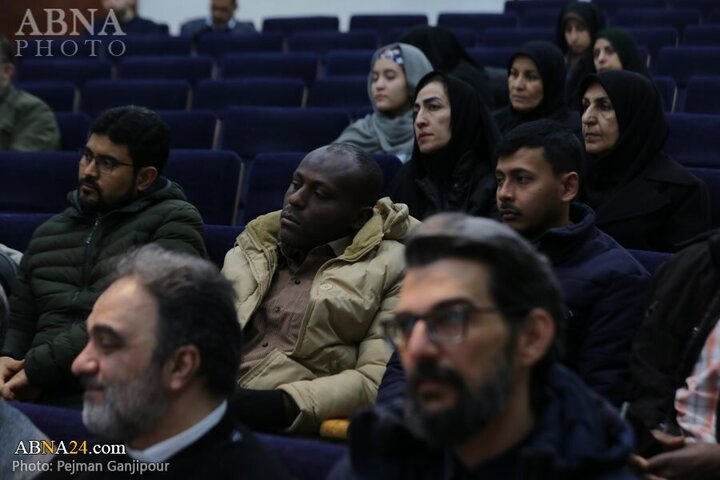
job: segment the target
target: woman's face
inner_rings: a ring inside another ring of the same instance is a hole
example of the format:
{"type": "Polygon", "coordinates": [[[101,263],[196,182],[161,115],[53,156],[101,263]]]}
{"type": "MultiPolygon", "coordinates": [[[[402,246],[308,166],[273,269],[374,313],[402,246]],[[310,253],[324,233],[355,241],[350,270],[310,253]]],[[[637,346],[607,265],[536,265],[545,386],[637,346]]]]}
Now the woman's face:
{"type": "Polygon", "coordinates": [[[411,98],[408,91],[405,73],[399,65],[390,59],[381,58],[375,61],[371,74],[371,89],[373,100],[378,111],[391,116],[394,116],[402,114],[409,110],[411,105],[411,98]]]}
{"type": "Polygon", "coordinates": [[[612,70],[623,70],[623,65],[617,53],[611,43],[606,38],[598,38],[595,42],[593,50],[594,62],[595,68],[597,72],[612,70]]]}
{"type": "Polygon", "coordinates": [[[538,70],[535,64],[530,58],[524,56],[520,56],[515,58],[510,69],[508,80],[508,86],[511,105],[517,111],[525,112],[533,110],[542,102],[544,94],[544,89],[542,79],[538,70]]]}
{"type": "Polygon", "coordinates": [[[449,143],[452,135],[451,130],[451,106],[444,85],[436,81],[427,84],[418,93],[414,106],[414,125],[416,142],[421,153],[426,154],[434,153],[449,143]]]}
{"type": "Polygon", "coordinates": [[[611,101],[607,93],[599,83],[593,83],[584,93],[582,101],[582,132],[586,151],[590,154],[599,154],[608,151],[614,147],[619,137],[619,127],[617,117],[611,101]]]}
{"type": "Polygon", "coordinates": [[[591,48],[591,39],[590,34],[585,24],[574,18],[569,18],[565,24],[565,39],[571,53],[575,55],[581,54],[587,51],[591,48]]]}

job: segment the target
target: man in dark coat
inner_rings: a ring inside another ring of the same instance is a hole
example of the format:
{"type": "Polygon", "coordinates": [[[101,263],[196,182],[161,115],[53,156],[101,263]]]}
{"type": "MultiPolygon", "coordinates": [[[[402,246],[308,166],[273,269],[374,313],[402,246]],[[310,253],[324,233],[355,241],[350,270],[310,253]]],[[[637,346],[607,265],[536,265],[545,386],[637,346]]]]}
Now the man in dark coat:
{"type": "Polygon", "coordinates": [[[631,362],[632,386],[629,416],[636,426],[639,456],[634,460],[644,474],[667,478],[698,479],[720,479],[720,446],[718,442],[718,424],[720,420],[720,381],[718,377],[720,333],[720,232],[716,230],[696,240],[661,266],[655,274],[648,302],[646,317],[636,338],[631,362]]]}
{"type": "Polygon", "coordinates": [[[629,371],[629,361],[633,338],[642,321],[644,296],[649,288],[650,276],[641,264],[611,237],[594,226],[595,214],[587,205],[572,202],[578,194],[583,147],[572,131],[555,122],[545,119],[523,124],[510,131],[498,147],[497,176],[497,205],[502,221],[523,235],[549,258],[562,287],[568,309],[565,363],[577,372],[586,384],[618,406],[625,400],[629,371]]]}
{"type": "Polygon", "coordinates": [[[564,311],[560,289],[547,260],[513,230],[495,221],[456,213],[433,216],[420,227],[406,246],[407,269],[394,319],[385,324],[385,333],[395,344],[408,377],[407,401],[401,399],[356,416],[350,427],[351,453],[331,472],[330,479],[370,479],[551,478],[614,479],[631,478],[624,466],[632,447],[632,433],[606,401],[589,390],[574,374],[555,362],[559,342],[555,333],[562,330],[564,311]]]}
{"type": "MultiPolygon", "coordinates": [[[[156,245],[146,245],[122,259],[113,273],[113,282],[99,297],[87,321],[89,342],[72,364],[72,370],[85,386],[83,421],[90,431],[114,444],[116,454],[90,455],[62,455],[56,460],[46,478],[130,478],[134,472],[143,478],[184,479],[212,478],[283,479],[290,477],[279,464],[266,453],[251,431],[236,422],[228,408],[227,396],[233,391],[242,348],[242,333],[236,317],[234,288],[212,263],[191,255],[167,251],[156,245]]],[[[95,454],[99,445],[84,446],[95,454]]]]}
{"type": "Polygon", "coordinates": [[[155,242],[169,249],[206,256],[202,233],[202,220],[196,208],[187,202],[181,188],[161,175],[169,155],[169,129],[157,114],[141,107],[117,107],[101,114],[91,127],[87,144],[80,156],[78,189],[69,193],[70,207],[38,227],[22,259],[10,300],[11,314],[0,357],[0,395],[7,399],[37,400],[43,403],[66,404],[79,403],[80,385],[70,372],[70,364],[87,342],[85,320],[102,289],[112,260],[134,247],[155,242]]]}
{"type": "Polygon", "coordinates": [[[255,33],[256,31],[252,22],[246,22],[235,20],[234,15],[238,7],[237,0],[211,0],[210,5],[211,16],[187,20],[181,26],[181,35],[196,38],[206,33],[230,33],[234,34],[255,33]]]}

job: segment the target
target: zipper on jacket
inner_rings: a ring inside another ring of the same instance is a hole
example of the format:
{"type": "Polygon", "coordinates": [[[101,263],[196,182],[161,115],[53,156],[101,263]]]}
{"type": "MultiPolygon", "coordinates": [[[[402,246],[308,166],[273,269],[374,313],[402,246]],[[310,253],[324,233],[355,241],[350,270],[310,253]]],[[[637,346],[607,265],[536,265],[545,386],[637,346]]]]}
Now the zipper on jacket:
{"type": "Polygon", "coordinates": [[[92,228],[84,243],[85,243],[83,259],[82,272],[82,289],[77,291],[76,292],[73,299],[73,303],[79,297],[80,291],[85,290],[87,286],[88,268],[89,256],[92,242],[96,232],[100,226],[101,218],[98,214],[96,217],[92,228]]]}

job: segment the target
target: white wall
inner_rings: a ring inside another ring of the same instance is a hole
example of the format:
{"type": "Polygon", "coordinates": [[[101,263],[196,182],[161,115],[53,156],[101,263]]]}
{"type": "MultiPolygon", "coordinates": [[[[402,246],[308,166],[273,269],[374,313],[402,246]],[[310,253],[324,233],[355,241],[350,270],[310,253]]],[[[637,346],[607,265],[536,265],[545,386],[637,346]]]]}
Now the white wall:
{"type": "MultiPolygon", "coordinates": [[[[499,13],[503,11],[504,0],[333,0],[238,0],[240,4],[239,13],[236,17],[243,20],[251,20],[259,30],[263,18],[274,16],[335,15],[340,18],[340,30],[347,30],[350,16],[357,13],[424,13],[428,16],[430,24],[436,24],[438,12],[476,12],[499,13]]],[[[172,33],[177,34],[181,23],[185,20],[194,17],[209,15],[209,0],[138,0],[140,15],[158,22],[169,24],[172,33]]]]}

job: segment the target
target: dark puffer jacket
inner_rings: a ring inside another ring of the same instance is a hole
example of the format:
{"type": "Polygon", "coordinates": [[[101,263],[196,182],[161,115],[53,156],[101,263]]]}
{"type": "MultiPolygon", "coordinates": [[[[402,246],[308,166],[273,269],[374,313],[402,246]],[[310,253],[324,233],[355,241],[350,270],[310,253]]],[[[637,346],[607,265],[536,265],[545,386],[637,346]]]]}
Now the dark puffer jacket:
{"type": "Polygon", "coordinates": [[[558,364],[552,369],[544,393],[543,402],[537,412],[534,428],[522,444],[483,464],[475,471],[466,473],[449,449],[436,451],[410,433],[403,418],[403,401],[399,399],[390,404],[356,415],[350,427],[351,452],[331,472],[327,479],[370,479],[374,480],[391,479],[438,479],[453,480],[482,478],[554,480],[573,479],[615,480],[637,478],[625,470],[625,465],[633,447],[633,436],[630,428],[603,399],[589,391],[574,374],[558,364]]]}
{"type": "Polygon", "coordinates": [[[88,338],[84,323],[103,288],[114,258],[135,247],[154,242],[168,249],[206,256],[202,233],[202,219],[196,208],[187,202],[180,186],[161,177],[147,193],[130,204],[100,216],[89,216],[83,213],[77,201],[77,190],[67,196],[72,205],[37,228],[23,257],[10,301],[11,313],[2,355],[25,360],[24,368],[31,384],[43,390],[42,402],[64,404],[82,390],[70,371],[71,362],[84,347],[88,338]]]}
{"type": "Polygon", "coordinates": [[[571,225],[550,229],[534,242],[538,250],[548,256],[561,286],[570,312],[566,322],[566,354],[563,362],[576,371],[586,384],[617,406],[624,402],[629,378],[629,366],[633,339],[642,322],[645,297],[650,289],[650,275],[640,263],[611,237],[595,227],[595,213],[584,204],[572,204],[570,212],[571,225]]]}

